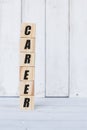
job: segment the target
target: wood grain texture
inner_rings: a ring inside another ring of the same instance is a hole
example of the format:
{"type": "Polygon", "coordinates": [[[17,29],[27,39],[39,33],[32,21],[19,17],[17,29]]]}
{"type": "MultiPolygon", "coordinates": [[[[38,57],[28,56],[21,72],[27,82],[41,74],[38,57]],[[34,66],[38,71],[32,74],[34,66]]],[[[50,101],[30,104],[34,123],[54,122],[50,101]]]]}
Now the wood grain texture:
{"type": "Polygon", "coordinates": [[[68,96],[68,62],[68,0],[46,0],[46,96],[68,96]]]}

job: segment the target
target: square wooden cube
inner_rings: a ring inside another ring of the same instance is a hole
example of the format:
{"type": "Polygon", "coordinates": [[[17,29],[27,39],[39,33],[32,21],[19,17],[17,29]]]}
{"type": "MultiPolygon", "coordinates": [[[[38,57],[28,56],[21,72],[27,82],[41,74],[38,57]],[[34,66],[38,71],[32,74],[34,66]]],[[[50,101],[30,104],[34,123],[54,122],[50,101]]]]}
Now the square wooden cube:
{"type": "Polygon", "coordinates": [[[35,66],[35,54],[33,53],[26,52],[28,53],[20,53],[20,66],[35,66]]]}
{"type": "Polygon", "coordinates": [[[19,85],[19,91],[21,96],[34,96],[34,81],[21,81],[19,85]]]}
{"type": "Polygon", "coordinates": [[[21,28],[21,37],[34,38],[35,38],[35,24],[31,23],[22,23],[21,28]]]}
{"type": "Polygon", "coordinates": [[[35,52],[35,39],[29,38],[20,38],[20,52],[35,52]]]}
{"type": "Polygon", "coordinates": [[[34,80],[34,67],[20,67],[20,75],[19,73],[20,77],[21,82],[23,80],[27,81],[28,80],[34,80]]]}
{"type": "Polygon", "coordinates": [[[34,108],[34,96],[20,96],[20,109],[25,110],[33,110],[34,108]]]}

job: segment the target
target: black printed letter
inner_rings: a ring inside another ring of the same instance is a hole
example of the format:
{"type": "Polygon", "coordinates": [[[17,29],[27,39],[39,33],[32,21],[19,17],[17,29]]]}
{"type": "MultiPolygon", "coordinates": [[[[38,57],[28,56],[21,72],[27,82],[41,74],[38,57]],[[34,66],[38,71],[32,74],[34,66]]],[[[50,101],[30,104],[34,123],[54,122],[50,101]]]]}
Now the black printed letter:
{"type": "Polygon", "coordinates": [[[31,26],[26,26],[25,31],[25,35],[29,35],[31,31],[29,30],[31,30],[31,26]]]}

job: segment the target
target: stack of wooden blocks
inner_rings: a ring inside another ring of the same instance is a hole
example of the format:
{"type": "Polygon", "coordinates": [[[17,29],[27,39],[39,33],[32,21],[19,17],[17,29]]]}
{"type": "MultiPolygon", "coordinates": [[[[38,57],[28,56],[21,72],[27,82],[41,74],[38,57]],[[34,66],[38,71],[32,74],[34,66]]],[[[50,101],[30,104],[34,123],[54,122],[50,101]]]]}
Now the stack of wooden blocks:
{"type": "Polygon", "coordinates": [[[20,94],[20,107],[21,109],[30,110],[34,109],[34,81],[35,65],[35,24],[23,23],[21,27],[21,31],[20,46],[20,75],[19,73],[20,77],[20,84],[19,86],[20,90],[19,88],[20,94]]]}

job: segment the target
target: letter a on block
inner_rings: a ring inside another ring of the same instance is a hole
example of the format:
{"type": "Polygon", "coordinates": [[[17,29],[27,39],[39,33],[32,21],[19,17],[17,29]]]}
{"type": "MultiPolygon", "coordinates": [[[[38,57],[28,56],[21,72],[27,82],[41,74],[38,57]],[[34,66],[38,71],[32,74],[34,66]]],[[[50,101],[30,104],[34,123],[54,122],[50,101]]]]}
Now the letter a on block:
{"type": "Polygon", "coordinates": [[[35,24],[25,23],[23,23],[21,29],[21,37],[31,38],[35,38],[35,24]]]}
{"type": "Polygon", "coordinates": [[[21,38],[20,41],[20,52],[35,52],[35,39],[25,38],[21,38]]]}

